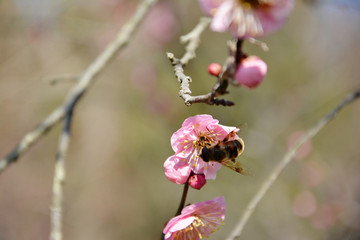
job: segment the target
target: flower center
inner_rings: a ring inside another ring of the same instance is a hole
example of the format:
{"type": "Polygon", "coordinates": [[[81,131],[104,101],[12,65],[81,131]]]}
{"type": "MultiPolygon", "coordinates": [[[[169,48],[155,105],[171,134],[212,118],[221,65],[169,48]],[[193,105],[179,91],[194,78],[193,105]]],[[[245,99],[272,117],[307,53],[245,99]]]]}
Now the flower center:
{"type": "Polygon", "coordinates": [[[256,8],[266,8],[271,6],[270,0],[238,0],[238,1],[243,8],[249,10],[247,9],[256,8]]]}
{"type": "Polygon", "coordinates": [[[179,240],[196,239],[196,234],[198,238],[202,239],[202,238],[207,236],[207,232],[200,228],[206,227],[205,223],[198,217],[196,215],[195,218],[193,222],[188,226],[186,228],[175,233],[174,238],[175,240],[179,240]]]}
{"type": "Polygon", "coordinates": [[[214,140],[210,137],[205,134],[201,134],[196,142],[194,143],[194,147],[198,147],[202,148],[206,146],[210,146],[214,140]]]}

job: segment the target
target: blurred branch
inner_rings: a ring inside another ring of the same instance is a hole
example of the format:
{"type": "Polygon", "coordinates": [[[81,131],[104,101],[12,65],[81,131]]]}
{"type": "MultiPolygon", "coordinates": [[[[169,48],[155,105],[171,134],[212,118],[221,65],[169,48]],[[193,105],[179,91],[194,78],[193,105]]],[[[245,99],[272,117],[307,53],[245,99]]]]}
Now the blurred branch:
{"type": "Polygon", "coordinates": [[[180,37],[180,40],[182,44],[188,43],[188,44],[185,49],[186,51],[184,55],[180,60],[180,62],[182,66],[186,66],[190,60],[196,57],[195,51],[198,47],[200,42],[200,36],[201,34],[210,23],[211,19],[206,17],[202,17],[197,25],[192,31],[187,34],[180,37]]]}
{"type": "Polygon", "coordinates": [[[200,36],[203,31],[210,22],[209,18],[201,18],[197,26],[189,33],[181,37],[181,42],[183,43],[188,42],[184,56],[180,59],[175,57],[173,53],[168,52],[167,56],[174,68],[175,77],[177,78],[180,84],[179,96],[184,100],[186,105],[189,106],[195,103],[205,103],[211,105],[216,105],[231,106],[235,104],[231,101],[216,98],[219,96],[228,93],[227,88],[235,73],[235,69],[238,62],[238,59],[243,57],[242,46],[243,40],[231,41],[228,43],[230,52],[229,56],[225,63],[216,83],[213,87],[211,92],[205,95],[191,96],[190,83],[192,81],[191,77],[184,74],[184,68],[188,63],[192,59],[196,56],[195,51],[200,42],[200,36]]]}
{"type": "Polygon", "coordinates": [[[65,163],[65,159],[67,152],[69,144],[70,136],[70,128],[73,110],[74,108],[70,107],[67,114],[65,119],[63,120],[64,124],[59,143],[58,150],[56,157],[53,184],[53,194],[51,208],[51,223],[50,240],[62,240],[62,213],[63,191],[63,186],[65,179],[66,174],[65,163]]]}
{"type": "Polygon", "coordinates": [[[0,173],[12,163],[16,161],[27,149],[56,124],[62,120],[64,124],[59,143],[58,152],[56,156],[53,185],[53,195],[51,207],[51,227],[50,240],[62,240],[62,213],[63,191],[63,186],[65,179],[65,157],[68,149],[70,137],[70,128],[74,109],[77,103],[99,74],[103,71],[105,67],[109,65],[119,51],[128,44],[134,33],[150,8],[157,0],[143,0],[138,7],[135,13],[132,17],[122,28],[114,40],[107,47],[83,73],[81,76],[73,75],[65,75],[53,77],[48,80],[52,85],[60,81],[68,80],[72,81],[77,80],[77,84],[70,90],[63,104],[56,109],[32,131],[25,135],[16,148],[4,158],[0,160],[0,173]]]}
{"type": "Polygon", "coordinates": [[[291,161],[301,146],[312,138],[324,127],[332,120],[333,120],[342,108],[348,105],[360,97],[360,90],[358,90],[353,93],[349,95],[327,115],[319,121],[310,129],[306,132],[304,136],[295,143],[285,154],[279,163],[277,164],[268,177],[261,186],[257,193],[254,196],[247,206],[244,212],[235,228],[232,233],[228,236],[227,240],[231,240],[238,239],[242,232],[244,227],[251,216],[253,212],[261,200],[278,177],[282,171],[291,161]]]}
{"type": "Polygon", "coordinates": [[[143,0],[139,5],[131,19],[124,25],[115,38],[95,60],[82,74],[75,86],[71,88],[63,104],[56,109],[36,127],[31,131],[25,135],[18,145],[6,156],[0,160],[0,173],[19,158],[26,150],[55,125],[65,117],[67,110],[71,105],[72,109],[85,92],[91,85],[99,74],[110,64],[120,50],[121,50],[128,44],[134,33],[150,8],[157,0],[143,0]]]}
{"type": "Polygon", "coordinates": [[[54,85],[60,82],[74,82],[78,81],[81,77],[81,75],[75,74],[61,74],[63,75],[58,75],[49,77],[44,79],[44,82],[48,83],[52,85],[54,85]]]}

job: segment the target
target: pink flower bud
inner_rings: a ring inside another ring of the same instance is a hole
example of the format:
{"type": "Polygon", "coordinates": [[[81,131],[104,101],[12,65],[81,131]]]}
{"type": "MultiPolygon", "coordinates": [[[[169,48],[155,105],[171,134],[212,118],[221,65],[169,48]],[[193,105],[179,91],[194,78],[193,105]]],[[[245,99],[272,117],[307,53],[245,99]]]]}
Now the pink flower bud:
{"type": "Polygon", "coordinates": [[[220,74],[222,70],[222,66],[218,63],[211,63],[210,65],[209,63],[208,70],[209,74],[215,76],[219,76],[219,74],[220,74]]]}
{"type": "Polygon", "coordinates": [[[244,85],[249,88],[254,88],[258,86],[263,80],[267,72],[267,66],[265,62],[258,57],[256,56],[249,56],[241,61],[241,62],[238,66],[235,74],[235,78],[236,82],[240,85],[244,85]]]}
{"type": "Polygon", "coordinates": [[[206,183],[205,175],[203,174],[195,174],[191,176],[190,177],[188,181],[189,185],[193,188],[199,190],[203,187],[206,183]]]}

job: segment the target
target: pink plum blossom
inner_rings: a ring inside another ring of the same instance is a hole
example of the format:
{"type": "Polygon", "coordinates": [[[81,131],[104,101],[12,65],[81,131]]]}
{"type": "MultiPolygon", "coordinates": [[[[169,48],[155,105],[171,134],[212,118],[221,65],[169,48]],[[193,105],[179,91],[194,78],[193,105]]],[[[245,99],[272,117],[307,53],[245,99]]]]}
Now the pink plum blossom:
{"type": "MultiPolygon", "coordinates": [[[[204,174],[206,179],[215,179],[217,170],[221,167],[220,163],[211,161],[207,162],[203,161],[200,156],[203,147],[207,146],[207,147],[216,145],[220,141],[221,141],[232,131],[236,132],[240,130],[235,127],[231,127],[220,125],[216,119],[214,119],[209,115],[196,115],[186,119],[183,123],[181,128],[174,133],[171,138],[171,144],[175,154],[167,159],[164,164],[165,172],[166,177],[171,181],[180,184],[182,184],[186,182],[185,178],[192,172],[196,174],[204,174]]],[[[239,137],[235,134],[228,139],[231,140],[239,137]]]]}
{"type": "Polygon", "coordinates": [[[263,80],[267,72],[267,66],[265,62],[258,57],[256,56],[249,56],[241,61],[236,70],[235,75],[236,84],[243,85],[244,85],[249,88],[254,88],[258,86],[263,80]]]}
{"type": "Polygon", "coordinates": [[[237,38],[260,37],[268,34],[276,30],[282,26],[286,20],[294,5],[294,0],[199,0],[200,5],[206,14],[213,17],[210,28],[214,31],[220,32],[229,31],[233,36],[237,38]]]}
{"type": "Polygon", "coordinates": [[[223,225],[223,222],[225,218],[225,202],[224,197],[217,197],[212,200],[192,204],[188,206],[183,209],[180,215],[173,218],[168,222],[163,231],[165,240],[198,240],[208,236],[217,230],[219,225],[223,225]]]}

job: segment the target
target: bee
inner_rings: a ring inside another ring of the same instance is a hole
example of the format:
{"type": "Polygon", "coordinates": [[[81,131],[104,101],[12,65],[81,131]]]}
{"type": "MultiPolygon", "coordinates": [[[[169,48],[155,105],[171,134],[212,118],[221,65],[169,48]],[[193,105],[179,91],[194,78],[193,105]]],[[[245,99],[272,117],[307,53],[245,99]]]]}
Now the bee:
{"type": "Polygon", "coordinates": [[[222,141],[219,141],[216,145],[212,146],[204,146],[201,151],[200,157],[206,162],[212,161],[217,162],[239,173],[244,175],[248,175],[247,171],[241,163],[236,159],[244,150],[245,145],[242,139],[238,137],[230,141],[229,138],[235,135],[235,130],[229,133],[222,141]]]}

